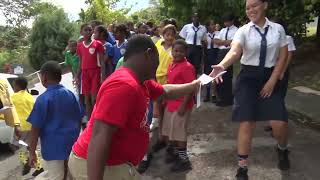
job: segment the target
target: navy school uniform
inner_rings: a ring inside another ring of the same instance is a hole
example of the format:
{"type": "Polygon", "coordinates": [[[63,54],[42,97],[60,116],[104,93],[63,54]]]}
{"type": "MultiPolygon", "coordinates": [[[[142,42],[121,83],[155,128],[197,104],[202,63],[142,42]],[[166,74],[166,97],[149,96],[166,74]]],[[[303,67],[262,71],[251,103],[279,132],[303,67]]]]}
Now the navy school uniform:
{"type": "Polygon", "coordinates": [[[206,36],[207,30],[205,26],[201,25],[200,25],[197,27],[195,27],[193,23],[189,24],[188,24],[183,27],[179,34],[181,36],[180,37],[184,38],[186,42],[188,45],[188,61],[195,67],[197,75],[201,73],[201,66],[203,50],[202,49],[202,41],[205,40],[206,40],[206,36]]]}
{"type": "MultiPolygon", "coordinates": [[[[232,82],[233,76],[233,67],[232,65],[225,71],[227,71],[223,76],[223,82],[217,85],[217,92],[218,100],[221,105],[232,105],[233,103],[233,94],[232,90],[233,90],[232,86],[233,80],[232,82]]],[[[215,37],[215,39],[224,40],[232,40],[234,36],[238,29],[236,26],[232,25],[232,26],[224,28],[220,31],[219,35],[215,37]]],[[[229,51],[231,47],[229,46],[219,46],[218,61],[219,64],[224,58],[229,51]]]]}
{"type": "Polygon", "coordinates": [[[246,121],[260,121],[275,120],[286,121],[288,120],[288,116],[284,101],[284,97],[282,93],[282,81],[278,81],[274,88],[272,95],[268,98],[261,98],[260,93],[266,83],[270,78],[279,55],[280,48],[287,46],[287,42],[285,32],[282,26],[266,19],[266,22],[263,29],[251,22],[245,25],[238,30],[233,40],[236,43],[240,43],[243,50],[243,54],[241,60],[241,71],[237,78],[235,93],[235,102],[233,112],[233,121],[241,122],[246,121]]]}

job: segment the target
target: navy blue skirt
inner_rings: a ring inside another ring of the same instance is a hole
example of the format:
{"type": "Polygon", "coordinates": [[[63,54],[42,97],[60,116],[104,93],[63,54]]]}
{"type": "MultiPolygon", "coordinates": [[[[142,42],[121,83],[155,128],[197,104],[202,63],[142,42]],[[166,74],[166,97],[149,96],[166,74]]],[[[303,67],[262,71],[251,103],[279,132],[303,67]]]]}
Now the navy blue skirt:
{"type": "Polygon", "coordinates": [[[273,71],[273,68],[264,68],[264,70],[259,69],[257,66],[250,66],[242,65],[240,73],[237,78],[235,90],[235,94],[232,121],[239,122],[252,121],[250,122],[261,121],[276,120],[288,122],[288,114],[285,105],[283,93],[283,81],[278,81],[274,88],[272,95],[268,98],[261,98],[260,93],[266,83],[269,79],[273,71]]]}

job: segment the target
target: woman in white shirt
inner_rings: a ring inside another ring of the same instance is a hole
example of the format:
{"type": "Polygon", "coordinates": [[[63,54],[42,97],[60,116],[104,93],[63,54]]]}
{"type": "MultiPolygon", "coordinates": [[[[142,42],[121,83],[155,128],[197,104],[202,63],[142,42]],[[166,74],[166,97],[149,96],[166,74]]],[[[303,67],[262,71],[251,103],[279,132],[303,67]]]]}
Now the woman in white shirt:
{"type": "MultiPolygon", "coordinates": [[[[257,121],[270,121],[273,131],[273,135],[278,142],[277,150],[279,157],[278,167],[282,170],[286,170],[290,168],[287,145],[288,114],[285,107],[284,98],[281,93],[281,75],[285,66],[288,48],[286,36],[284,28],[280,25],[269,21],[266,17],[266,12],[268,5],[267,0],[246,0],[246,13],[251,22],[240,28],[236,33],[231,46],[231,49],[224,59],[218,65],[214,66],[211,76],[214,76],[231,66],[235,61],[241,57],[241,71],[237,79],[235,91],[235,102],[232,120],[240,123],[238,135],[237,147],[238,155],[238,162],[239,168],[236,176],[238,180],[248,180],[247,172],[248,160],[248,156],[250,152],[252,139],[257,121]]],[[[217,83],[221,82],[223,78],[218,78],[217,83]]]]}
{"type": "MultiPolygon", "coordinates": [[[[205,52],[204,69],[204,73],[208,75],[211,73],[212,69],[212,67],[210,66],[218,64],[217,60],[218,52],[219,50],[217,45],[215,44],[214,43],[214,39],[218,34],[218,32],[216,30],[216,25],[214,21],[212,20],[210,20],[207,26],[208,31],[207,36],[206,44],[207,46],[205,52]]],[[[212,84],[211,83],[207,85],[206,92],[206,96],[204,100],[204,102],[208,102],[210,101],[211,93],[211,86],[212,84]]],[[[213,102],[215,102],[215,99],[212,99],[213,102]]],[[[213,91],[215,92],[215,88],[213,91]]]]}
{"type": "Polygon", "coordinates": [[[200,19],[198,13],[194,13],[192,17],[192,23],[190,24],[185,25],[180,32],[179,35],[181,37],[185,40],[188,45],[188,56],[187,58],[190,63],[195,67],[197,75],[198,74],[202,72],[201,68],[202,58],[202,52],[203,54],[202,47],[203,43],[206,39],[207,30],[206,27],[200,24],[200,19]]]}

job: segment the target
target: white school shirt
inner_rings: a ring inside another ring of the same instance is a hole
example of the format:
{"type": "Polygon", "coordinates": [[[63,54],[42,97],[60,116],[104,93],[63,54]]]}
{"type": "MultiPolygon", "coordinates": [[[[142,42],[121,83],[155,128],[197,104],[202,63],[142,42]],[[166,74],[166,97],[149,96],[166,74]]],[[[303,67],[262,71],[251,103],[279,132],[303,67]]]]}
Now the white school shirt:
{"type": "Polygon", "coordinates": [[[255,66],[259,66],[260,49],[261,43],[261,36],[255,28],[255,26],[259,28],[261,33],[264,33],[267,26],[269,26],[268,32],[266,37],[267,41],[267,53],[266,58],[265,67],[269,68],[275,66],[279,55],[280,49],[288,44],[286,34],[284,28],[279,24],[269,21],[266,17],[266,22],[262,29],[260,27],[251,22],[241,27],[237,32],[234,37],[233,42],[237,42],[241,44],[243,52],[241,60],[241,64],[255,66]]]}
{"type": "MultiPolygon", "coordinates": [[[[218,37],[217,35],[215,39],[224,40],[233,40],[234,36],[238,29],[236,26],[233,25],[229,27],[229,29],[227,39],[226,38],[227,29],[228,29],[227,27],[222,29],[221,30],[219,33],[218,37]]],[[[227,46],[219,46],[219,49],[230,49],[230,46],[226,47],[227,46]]]]}
{"type": "MultiPolygon", "coordinates": [[[[207,49],[210,49],[211,43],[213,39],[214,40],[214,39],[217,35],[218,37],[219,31],[215,31],[215,32],[211,34],[211,33],[208,32],[207,35],[207,42],[208,46],[207,44],[207,49]],[[212,39],[211,38],[212,36],[214,38],[212,39]]],[[[219,46],[218,47],[215,43],[213,46],[213,48],[218,48],[219,46]]]]}
{"type": "Polygon", "coordinates": [[[288,35],[286,36],[288,45],[288,50],[289,52],[296,51],[296,46],[295,46],[293,38],[290,36],[288,35]]]}
{"type": "Polygon", "coordinates": [[[201,25],[197,26],[199,27],[197,28],[191,23],[192,24],[188,24],[183,27],[179,34],[180,37],[184,38],[187,44],[192,45],[193,45],[194,41],[195,30],[193,29],[199,29],[197,33],[197,40],[196,45],[200,46],[202,45],[201,41],[204,40],[206,40],[207,30],[205,26],[201,25]]]}

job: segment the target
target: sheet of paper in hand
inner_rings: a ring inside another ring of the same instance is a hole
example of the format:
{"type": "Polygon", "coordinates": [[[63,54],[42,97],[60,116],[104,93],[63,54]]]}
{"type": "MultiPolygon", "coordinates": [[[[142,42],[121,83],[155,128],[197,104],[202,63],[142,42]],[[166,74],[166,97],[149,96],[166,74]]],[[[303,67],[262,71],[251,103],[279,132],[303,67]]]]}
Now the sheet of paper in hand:
{"type": "Polygon", "coordinates": [[[213,78],[212,77],[205,74],[203,74],[197,79],[200,80],[202,85],[205,85],[211,82],[217,78],[221,76],[227,72],[228,71],[222,71],[222,72],[218,74],[218,75],[213,78]]]}

